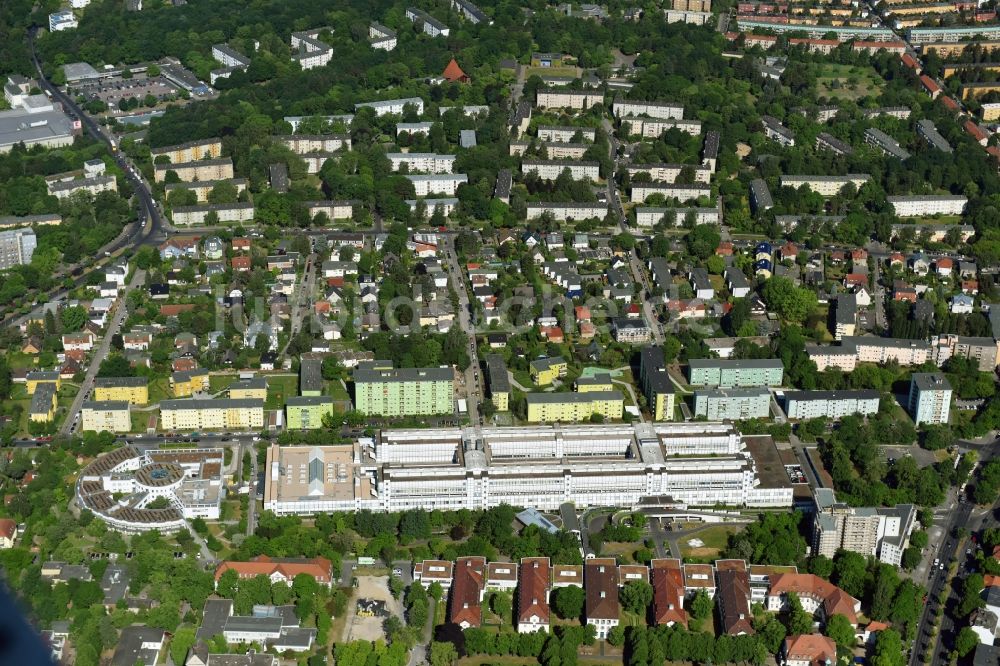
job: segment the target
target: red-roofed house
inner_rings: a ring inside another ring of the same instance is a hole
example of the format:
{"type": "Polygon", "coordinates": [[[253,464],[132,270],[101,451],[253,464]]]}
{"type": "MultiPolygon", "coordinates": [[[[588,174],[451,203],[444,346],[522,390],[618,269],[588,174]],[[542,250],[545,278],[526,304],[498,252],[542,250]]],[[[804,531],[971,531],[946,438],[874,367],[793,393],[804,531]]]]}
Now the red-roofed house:
{"type": "Polygon", "coordinates": [[[251,269],[252,263],[250,256],[234,256],[231,260],[232,269],[239,272],[248,271],[251,269]]]}
{"type": "Polygon", "coordinates": [[[954,112],[960,111],[960,107],[957,101],[953,98],[947,95],[939,96],[939,100],[945,107],[954,112]]]}
{"type": "Polygon", "coordinates": [[[857,615],[860,611],[860,601],[854,598],[835,585],[813,574],[783,573],[771,577],[771,585],[767,598],[767,609],[773,612],[785,611],[789,605],[788,595],[793,592],[799,597],[803,610],[811,614],[821,613],[821,618],[824,622],[834,614],[844,615],[853,625],[857,626],[857,615]]]}
{"type": "Polygon", "coordinates": [[[585,306],[576,306],[574,311],[576,320],[578,322],[582,322],[591,321],[591,313],[589,307],[585,306]]]}
{"type": "Polygon", "coordinates": [[[852,262],[866,262],[868,258],[868,251],[862,248],[858,248],[851,251],[851,258],[852,262]]]}
{"type": "Polygon", "coordinates": [[[783,646],[784,666],[824,666],[837,663],[837,647],[835,642],[828,637],[817,634],[802,634],[786,638],[783,646]]]}
{"type": "Polygon", "coordinates": [[[596,333],[596,327],[592,322],[588,321],[586,322],[581,322],[579,326],[579,337],[582,339],[590,339],[594,337],[596,333]]]}
{"type": "Polygon", "coordinates": [[[449,622],[459,625],[464,629],[481,626],[482,612],[481,603],[485,587],[486,558],[482,556],[470,556],[456,559],[454,570],[454,580],[449,595],[449,622]]]}
{"type": "Polygon", "coordinates": [[[915,59],[907,53],[903,53],[901,56],[901,61],[903,65],[919,73],[921,69],[919,65],[915,59]]]}
{"type": "Polygon", "coordinates": [[[900,253],[897,252],[890,255],[889,260],[889,266],[905,266],[905,260],[904,256],[900,253]]]}
{"type": "Polygon", "coordinates": [[[954,266],[954,261],[946,256],[935,260],[935,269],[939,276],[949,276],[952,274],[954,266]]]}
{"type": "Polygon", "coordinates": [[[550,615],[550,608],[548,602],[548,598],[551,575],[551,569],[548,557],[527,557],[521,559],[519,582],[517,616],[517,629],[519,633],[531,633],[548,630],[550,615]]]}
{"type": "Polygon", "coordinates": [[[808,51],[815,53],[829,54],[840,45],[840,40],[834,39],[799,38],[789,38],[789,46],[805,46],[808,51]]]}
{"type": "Polygon", "coordinates": [[[979,293],[978,282],[977,280],[963,280],[961,284],[961,289],[963,293],[970,295],[975,295],[979,293]]]}
{"type": "Polygon", "coordinates": [[[688,622],[688,616],[683,607],[683,603],[685,596],[685,589],[680,560],[676,559],[656,559],[651,562],[651,582],[653,589],[653,619],[655,624],[669,626],[680,624],[686,627],[688,622]]]}
{"type": "Polygon", "coordinates": [[[996,146],[987,146],[986,152],[995,158],[1000,159],[1000,149],[996,146]]]}
{"type": "Polygon", "coordinates": [[[238,251],[249,251],[251,247],[251,242],[249,238],[241,237],[232,239],[232,246],[233,250],[238,251]]]}
{"type": "Polygon", "coordinates": [[[17,530],[17,525],[15,521],[10,519],[0,519],[0,549],[8,549],[13,548],[17,530]]]}
{"type": "Polygon", "coordinates": [[[793,243],[789,242],[778,249],[779,260],[789,259],[794,261],[798,254],[799,248],[793,243]]]}
{"type": "Polygon", "coordinates": [[[541,327],[540,332],[541,336],[548,341],[558,344],[564,342],[564,334],[560,326],[548,326],[546,327],[541,327]]]}
{"type": "Polygon", "coordinates": [[[333,583],[332,565],[330,561],[321,557],[317,557],[309,559],[301,558],[271,558],[265,555],[260,555],[246,562],[225,561],[219,564],[215,573],[216,584],[225,571],[234,570],[241,579],[253,578],[259,575],[265,575],[273,582],[282,582],[291,586],[294,577],[300,574],[305,574],[311,576],[321,585],[329,586],[333,583]]]}
{"type": "Polygon", "coordinates": [[[848,273],[843,279],[844,287],[854,287],[863,286],[868,284],[868,277],[866,274],[858,273],[848,273]]]}
{"type": "Polygon", "coordinates": [[[971,120],[967,120],[963,123],[963,127],[968,134],[982,146],[986,146],[989,136],[989,134],[974,122],[971,120]]]}
{"type": "Polygon", "coordinates": [[[715,251],[715,254],[721,256],[732,256],[734,252],[733,244],[728,241],[722,241],[719,245],[715,251]]]}
{"type": "Polygon", "coordinates": [[[777,36],[765,35],[747,34],[744,41],[745,47],[749,48],[754,46],[758,46],[764,49],[771,49],[777,42],[777,36]]]}
{"type": "Polygon", "coordinates": [[[921,75],[919,80],[932,99],[936,99],[941,93],[941,88],[932,78],[926,75],[921,75]]]}

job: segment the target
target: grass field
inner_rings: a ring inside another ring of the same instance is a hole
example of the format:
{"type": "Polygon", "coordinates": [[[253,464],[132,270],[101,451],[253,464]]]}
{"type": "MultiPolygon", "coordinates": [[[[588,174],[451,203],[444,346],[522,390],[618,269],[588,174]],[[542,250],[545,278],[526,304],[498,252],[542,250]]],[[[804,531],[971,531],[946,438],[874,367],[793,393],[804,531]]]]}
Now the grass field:
{"type": "Polygon", "coordinates": [[[579,71],[577,67],[573,66],[565,66],[561,67],[527,67],[526,78],[535,75],[541,77],[552,76],[567,77],[571,77],[575,78],[579,76],[579,71]]]}
{"type": "Polygon", "coordinates": [[[835,64],[824,64],[814,71],[817,83],[817,95],[843,100],[856,100],[866,96],[877,95],[885,83],[873,68],[865,66],[855,66],[835,64]]]}
{"type": "Polygon", "coordinates": [[[697,557],[702,558],[718,556],[728,543],[729,535],[739,531],[740,527],[725,525],[715,525],[688,536],[683,537],[680,541],[682,556],[687,557],[697,557]],[[703,542],[704,546],[696,547],[690,547],[687,542],[692,539],[697,539],[703,542]]]}
{"type": "Polygon", "coordinates": [[[170,386],[169,378],[164,377],[159,377],[149,382],[149,404],[156,404],[163,400],[173,399],[173,395],[170,386]]]}
{"type": "Polygon", "coordinates": [[[267,397],[265,404],[265,409],[278,409],[283,407],[288,397],[294,396],[298,395],[298,377],[294,375],[270,375],[267,377],[268,387],[267,397]]]}
{"type": "Polygon", "coordinates": [[[210,392],[214,394],[226,389],[238,379],[237,374],[228,374],[226,375],[210,375],[209,381],[210,385],[210,392]]]}

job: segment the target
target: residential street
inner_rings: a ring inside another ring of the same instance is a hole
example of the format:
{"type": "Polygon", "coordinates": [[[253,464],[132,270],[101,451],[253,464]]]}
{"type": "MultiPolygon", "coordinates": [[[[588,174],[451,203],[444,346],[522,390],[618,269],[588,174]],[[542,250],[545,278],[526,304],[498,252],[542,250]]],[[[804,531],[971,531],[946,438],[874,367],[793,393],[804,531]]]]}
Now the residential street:
{"type": "Polygon", "coordinates": [[[466,334],[469,341],[468,353],[471,363],[464,373],[465,394],[470,424],[478,425],[480,419],[478,409],[481,398],[485,393],[479,383],[483,380],[479,371],[480,366],[476,346],[475,329],[471,318],[470,301],[463,270],[454,247],[454,236],[447,236],[442,238],[442,244],[447,254],[446,264],[451,285],[458,296],[459,305],[458,318],[460,327],[466,334]]]}
{"type": "Polygon", "coordinates": [[[75,428],[75,422],[84,402],[89,399],[100,364],[106,358],[110,351],[112,337],[120,332],[121,327],[127,314],[125,295],[130,291],[140,288],[144,285],[146,274],[144,270],[137,269],[115,307],[114,314],[100,343],[96,349],[80,388],[71,405],[59,432],[62,436],[69,435],[75,428]]]}

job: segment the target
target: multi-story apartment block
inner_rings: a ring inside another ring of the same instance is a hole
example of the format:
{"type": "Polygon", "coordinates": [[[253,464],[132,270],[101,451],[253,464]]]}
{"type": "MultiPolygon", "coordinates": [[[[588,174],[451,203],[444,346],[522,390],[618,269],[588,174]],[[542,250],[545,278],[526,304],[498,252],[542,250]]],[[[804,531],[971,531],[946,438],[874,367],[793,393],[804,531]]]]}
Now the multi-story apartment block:
{"type": "Polygon", "coordinates": [[[689,173],[694,183],[709,184],[713,170],[706,166],[677,164],[639,164],[628,166],[627,171],[631,179],[642,173],[648,174],[652,181],[657,182],[675,183],[682,172],[689,173]]]}
{"type": "Polygon", "coordinates": [[[806,32],[809,37],[815,39],[822,38],[832,32],[838,40],[842,42],[850,41],[855,39],[889,41],[897,38],[891,29],[876,27],[848,26],[836,26],[824,24],[774,23],[761,20],[754,20],[741,17],[738,20],[740,30],[746,32],[755,32],[770,30],[777,33],[798,32],[806,32]]]}
{"type": "Polygon", "coordinates": [[[594,626],[597,638],[601,640],[606,639],[611,629],[619,625],[620,617],[620,610],[618,596],[619,579],[617,564],[615,558],[594,558],[586,561],[584,578],[585,584],[585,616],[587,625],[594,626]]]}
{"type": "MultiPolygon", "coordinates": [[[[218,62],[225,67],[246,69],[250,64],[250,59],[229,46],[228,44],[221,43],[213,45],[212,50],[212,57],[218,62]]],[[[181,161],[190,161],[188,160],[178,160],[181,161]]]]}
{"type": "Polygon", "coordinates": [[[932,120],[924,118],[917,122],[917,133],[924,138],[930,146],[946,153],[952,153],[953,150],[948,141],[940,134],[932,120]]]}
{"type": "Polygon", "coordinates": [[[753,179],[750,183],[750,203],[753,210],[757,213],[773,208],[774,204],[771,194],[766,182],[762,179],[753,179]]]}
{"type": "Polygon", "coordinates": [[[453,173],[456,156],[447,154],[421,153],[388,153],[387,156],[390,161],[393,171],[398,171],[405,165],[410,173],[425,173],[436,174],[453,173]]]}
{"type": "Polygon", "coordinates": [[[354,372],[356,410],[363,414],[388,417],[445,414],[454,412],[454,370],[449,367],[439,368],[386,369],[357,368],[354,372]]]}
{"type": "Polygon", "coordinates": [[[327,31],[332,32],[331,28],[318,28],[313,30],[291,33],[290,41],[292,54],[291,58],[293,63],[297,62],[303,70],[306,70],[327,65],[331,61],[333,54],[333,49],[327,44],[319,39],[320,33],[327,31]]]}
{"type": "Polygon", "coordinates": [[[190,370],[178,371],[171,374],[170,380],[170,384],[173,397],[178,398],[189,397],[196,393],[208,391],[210,387],[210,378],[208,370],[204,368],[198,368],[190,370]]]}
{"type": "Polygon", "coordinates": [[[529,373],[534,383],[538,386],[545,386],[549,385],[558,378],[565,376],[568,371],[568,363],[560,356],[536,359],[529,362],[529,373]]]}
{"type": "Polygon", "coordinates": [[[164,182],[168,172],[172,171],[176,173],[180,180],[188,182],[195,181],[206,181],[230,179],[234,178],[233,165],[230,158],[202,160],[181,163],[159,164],[154,165],[154,182],[164,182]]]}
{"type": "Polygon", "coordinates": [[[255,209],[253,203],[228,203],[224,204],[206,204],[191,206],[177,206],[172,209],[170,214],[171,220],[174,224],[187,226],[196,225],[207,225],[210,216],[214,216],[218,222],[226,223],[233,222],[249,222],[253,220],[255,215],[255,209]]]}
{"type": "Polygon", "coordinates": [[[910,157],[910,153],[901,147],[897,141],[883,131],[876,128],[867,128],[864,134],[865,143],[877,149],[884,155],[902,160],[906,160],[910,157]]]}
{"type": "Polygon", "coordinates": [[[858,362],[865,362],[881,364],[894,361],[903,366],[920,365],[932,359],[931,345],[924,341],[863,336],[846,338],[842,342],[842,346],[855,348],[858,362]]]}
{"type": "Polygon", "coordinates": [[[643,319],[623,318],[619,317],[612,320],[612,333],[614,338],[617,342],[631,344],[642,344],[650,342],[652,335],[652,331],[649,326],[643,319]]]}
{"type": "Polygon", "coordinates": [[[580,140],[591,142],[595,141],[596,130],[592,128],[580,127],[554,126],[547,126],[541,125],[537,127],[537,136],[540,141],[556,143],[573,143],[580,140]]]}
{"type": "Polygon", "coordinates": [[[658,119],[683,119],[684,109],[683,105],[666,102],[653,102],[635,101],[616,99],[612,106],[612,111],[615,116],[620,118],[627,117],[638,117],[645,116],[658,119]]]}
{"type": "Polygon", "coordinates": [[[50,422],[54,419],[57,406],[57,391],[54,384],[44,383],[46,384],[40,384],[31,396],[28,413],[30,421],[34,423],[46,423],[50,422]]]}
{"type": "Polygon", "coordinates": [[[321,201],[306,201],[301,203],[306,209],[310,218],[314,218],[321,213],[326,215],[331,220],[346,220],[351,219],[353,215],[354,207],[359,202],[348,200],[341,201],[329,200],[321,201]]]}
{"type": "Polygon", "coordinates": [[[459,204],[459,198],[426,198],[422,199],[405,200],[412,213],[416,214],[423,203],[423,212],[422,219],[427,219],[439,211],[446,217],[450,216],[459,204]]]}
{"type": "Polygon", "coordinates": [[[641,117],[628,116],[620,119],[624,134],[636,135],[646,138],[658,138],[671,129],[676,129],[696,137],[702,133],[702,123],[698,120],[672,119],[653,119],[641,117]]]}
{"type": "Polygon", "coordinates": [[[167,197],[174,191],[190,191],[194,193],[199,203],[207,203],[209,195],[216,186],[222,183],[230,184],[235,187],[238,194],[242,194],[247,188],[247,180],[243,178],[236,178],[229,180],[218,180],[200,181],[188,183],[175,183],[164,185],[164,192],[167,197]]]}
{"type": "Polygon", "coordinates": [[[126,433],[131,430],[131,422],[128,401],[112,401],[104,402],[88,401],[83,403],[81,415],[81,427],[83,431],[101,432],[126,433]]]}
{"type": "Polygon", "coordinates": [[[869,174],[848,174],[843,176],[795,175],[781,175],[780,180],[781,187],[790,187],[796,189],[807,186],[814,192],[826,197],[834,196],[840,193],[847,184],[853,184],[857,190],[872,178],[869,174]]]}
{"type": "Polygon", "coordinates": [[[291,396],[287,398],[285,409],[286,421],[286,429],[317,429],[323,426],[323,417],[333,414],[333,398],[326,396],[291,396]]]}
{"type": "Polygon", "coordinates": [[[469,0],[451,0],[451,8],[461,14],[467,20],[474,24],[484,23],[491,24],[492,20],[477,6],[469,0]]]}
{"type": "MultiPolygon", "coordinates": [[[[569,159],[578,160],[583,158],[587,151],[591,148],[591,144],[580,143],[541,142],[539,146],[544,152],[547,159],[554,160],[558,160],[569,159]]],[[[519,156],[525,153],[529,148],[531,144],[525,141],[516,141],[510,143],[510,152],[511,156],[519,156]]]]}
{"type": "Polygon", "coordinates": [[[372,47],[379,50],[391,51],[395,49],[397,45],[397,32],[376,22],[372,22],[369,27],[369,40],[372,47]]]}
{"type": "Polygon", "coordinates": [[[490,397],[497,411],[508,411],[509,407],[511,391],[511,385],[506,364],[503,357],[499,354],[488,354],[485,359],[490,397]]]}
{"type": "Polygon", "coordinates": [[[351,137],[346,134],[316,135],[306,135],[294,134],[286,136],[275,136],[274,140],[290,149],[294,153],[300,155],[322,152],[334,152],[342,150],[350,150],[352,146],[351,137]]]}
{"type": "Polygon", "coordinates": [[[980,372],[993,372],[998,364],[998,343],[993,337],[978,337],[960,336],[953,334],[941,334],[932,342],[935,364],[941,368],[949,358],[958,357],[976,361],[980,372]]]}
{"type": "Polygon", "coordinates": [[[711,187],[704,185],[669,185],[642,183],[633,183],[631,189],[630,200],[635,203],[643,203],[651,196],[658,194],[663,196],[667,201],[674,200],[681,202],[693,201],[703,197],[711,197],[711,187]]]}
{"type": "Polygon", "coordinates": [[[190,399],[186,400],[166,400],[160,402],[160,426],[166,430],[187,431],[209,429],[242,430],[261,430],[264,426],[264,401],[257,399],[190,399]]]}
{"type": "Polygon", "coordinates": [[[37,239],[35,233],[31,228],[25,229],[13,229],[0,232],[0,270],[5,270],[20,265],[25,265],[30,263],[34,252],[37,246],[37,239]]]}
{"type": "Polygon", "coordinates": [[[679,226],[687,220],[689,216],[693,216],[694,224],[720,224],[719,208],[697,207],[690,208],[642,207],[635,207],[636,225],[643,227],[651,227],[673,217],[673,226],[679,226]]]}
{"type": "Polygon", "coordinates": [[[582,202],[576,203],[560,203],[547,202],[543,203],[528,203],[526,212],[528,220],[537,219],[549,213],[555,221],[582,220],[594,218],[603,219],[608,213],[608,204],[602,204],[582,202]]]}
{"type": "Polygon", "coordinates": [[[771,394],[767,389],[759,388],[741,388],[698,390],[694,392],[694,416],[703,416],[710,420],[743,420],[753,418],[767,418],[770,413],[770,406],[771,394]]]}
{"type": "Polygon", "coordinates": [[[466,174],[428,174],[424,175],[408,175],[405,177],[413,183],[416,197],[425,197],[434,194],[441,194],[452,196],[456,194],[459,185],[468,183],[468,178],[466,174]]]}
{"type": "Polygon", "coordinates": [[[975,38],[980,38],[984,40],[993,40],[1000,39],[1000,25],[994,24],[982,24],[967,26],[957,25],[939,28],[931,27],[913,27],[908,30],[907,39],[912,45],[932,44],[942,42],[958,42],[965,41],[975,38]]]}
{"type": "Polygon", "coordinates": [[[96,176],[82,179],[60,180],[50,180],[47,184],[49,193],[61,200],[66,199],[78,192],[86,192],[94,196],[104,192],[118,192],[116,177],[108,175],[109,176],[96,176]]]}
{"type": "Polygon", "coordinates": [[[877,557],[882,561],[900,567],[902,552],[909,546],[909,540],[916,523],[916,508],[912,505],[904,504],[889,508],[851,507],[837,501],[833,490],[824,488],[815,490],[816,511],[813,523],[813,553],[832,558],[839,549],[877,557]]]}
{"type": "Polygon", "coordinates": [[[825,132],[817,134],[815,146],[818,150],[827,150],[839,155],[849,155],[853,154],[854,150],[849,144],[825,132]]]}
{"type": "Polygon", "coordinates": [[[943,373],[912,373],[911,380],[908,407],[916,425],[924,423],[935,424],[947,424],[949,420],[952,387],[943,373]]]}
{"type": "Polygon", "coordinates": [[[134,405],[144,405],[148,403],[148,379],[144,377],[99,377],[95,379],[93,397],[94,401],[100,402],[113,401],[125,401],[134,405]]]}
{"type": "Polygon", "coordinates": [[[264,400],[267,398],[268,388],[267,378],[263,376],[257,376],[246,379],[242,379],[230,385],[228,389],[228,397],[231,399],[255,399],[264,400]]]}
{"type": "Polygon", "coordinates": [[[189,162],[195,162],[207,159],[217,159],[221,157],[222,149],[221,139],[215,138],[189,142],[182,144],[155,149],[151,149],[151,156],[155,164],[159,157],[166,156],[171,164],[177,164],[189,162]]]}
{"type": "Polygon", "coordinates": [[[580,422],[588,420],[596,413],[606,420],[621,420],[624,403],[624,396],[619,390],[610,391],[592,391],[572,393],[565,392],[547,393],[530,393],[526,395],[527,407],[527,423],[580,422]]]}
{"type": "Polygon", "coordinates": [[[600,167],[599,162],[585,161],[558,161],[522,160],[522,173],[527,174],[534,173],[543,180],[556,180],[563,172],[569,171],[572,180],[585,180],[596,181],[600,179],[599,171],[600,167]]]}
{"type": "Polygon", "coordinates": [[[542,108],[565,108],[581,110],[590,108],[597,104],[602,104],[604,100],[603,92],[591,90],[573,90],[554,88],[541,88],[537,91],[536,100],[536,106],[542,108]]]}
{"type": "Polygon", "coordinates": [[[688,376],[689,384],[693,386],[720,387],[744,387],[781,386],[784,368],[782,362],[778,359],[743,360],[731,359],[693,359],[689,361],[688,376]]]}
{"type": "Polygon", "coordinates": [[[886,198],[893,208],[895,213],[899,217],[917,217],[939,215],[962,215],[969,200],[965,196],[955,195],[912,195],[910,196],[891,196],[886,198]]]}
{"type": "Polygon", "coordinates": [[[65,10],[49,14],[48,19],[49,31],[52,32],[74,29],[78,27],[78,22],[71,10],[65,10]]]}
{"type": "Polygon", "coordinates": [[[405,12],[406,18],[410,20],[412,23],[420,25],[424,33],[432,37],[443,36],[448,37],[451,29],[424,11],[414,7],[408,7],[405,12]]]}
{"type": "Polygon", "coordinates": [[[26,384],[26,391],[28,395],[33,395],[39,387],[50,383],[56,392],[61,388],[61,379],[59,371],[31,371],[27,373],[25,380],[26,384]]]}
{"type": "Polygon", "coordinates": [[[362,108],[372,108],[375,112],[376,116],[393,115],[400,115],[404,113],[406,106],[412,106],[418,115],[423,115],[424,111],[424,103],[422,99],[418,97],[408,98],[386,100],[358,103],[354,105],[356,111],[362,108]]]}
{"type": "Polygon", "coordinates": [[[783,146],[789,147],[795,145],[795,137],[793,133],[776,118],[765,114],[761,119],[764,133],[767,138],[775,141],[783,146]]]}
{"type": "Polygon", "coordinates": [[[807,419],[823,417],[830,419],[838,419],[851,414],[869,415],[876,414],[879,408],[880,398],[878,391],[872,390],[847,390],[843,391],[788,391],[784,393],[786,416],[792,419],[807,419]]]}
{"type": "Polygon", "coordinates": [[[671,421],[674,417],[675,403],[677,391],[672,381],[669,377],[662,348],[649,346],[642,349],[640,357],[640,379],[641,387],[653,420],[658,421],[671,421]]]}

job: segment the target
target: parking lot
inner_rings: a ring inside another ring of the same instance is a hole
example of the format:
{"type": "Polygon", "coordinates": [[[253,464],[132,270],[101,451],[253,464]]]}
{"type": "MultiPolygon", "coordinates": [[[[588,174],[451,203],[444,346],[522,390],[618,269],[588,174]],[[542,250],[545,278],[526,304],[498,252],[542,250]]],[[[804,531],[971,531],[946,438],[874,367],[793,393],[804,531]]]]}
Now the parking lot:
{"type": "Polygon", "coordinates": [[[88,83],[75,85],[73,92],[81,94],[88,100],[99,100],[111,107],[116,108],[122,100],[132,98],[144,99],[149,94],[160,100],[178,94],[178,88],[162,77],[151,77],[137,76],[130,79],[115,77],[95,81],[88,83]]]}

